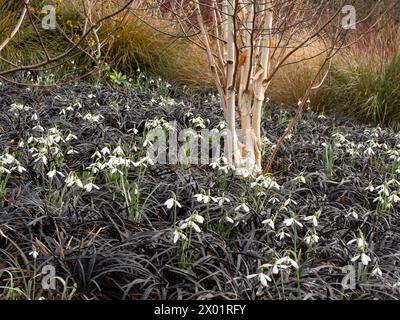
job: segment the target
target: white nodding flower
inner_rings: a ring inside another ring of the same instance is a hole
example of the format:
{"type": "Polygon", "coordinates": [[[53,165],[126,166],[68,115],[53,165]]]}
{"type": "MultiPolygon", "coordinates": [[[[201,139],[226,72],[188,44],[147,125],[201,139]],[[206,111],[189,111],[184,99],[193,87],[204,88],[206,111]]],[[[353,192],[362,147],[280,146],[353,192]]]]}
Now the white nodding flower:
{"type": "Polygon", "coordinates": [[[211,199],[211,197],[207,195],[201,194],[196,194],[192,197],[196,198],[196,201],[199,202],[203,202],[205,204],[209,203],[211,199]]]}
{"type": "Polygon", "coordinates": [[[196,213],[197,214],[194,214],[189,218],[197,222],[198,223],[203,224],[204,222],[204,217],[203,217],[200,215],[196,213]]]}
{"type": "Polygon", "coordinates": [[[225,218],[225,222],[226,221],[232,224],[234,224],[234,220],[230,217],[229,216],[225,216],[224,220],[225,218]]]}
{"type": "Polygon", "coordinates": [[[101,189],[96,185],[90,182],[91,183],[88,183],[84,185],[84,189],[88,192],[90,192],[94,189],[99,190],[101,189]]]}
{"type": "Polygon", "coordinates": [[[186,240],[187,239],[186,235],[179,230],[177,229],[176,228],[173,232],[173,242],[174,244],[177,243],[179,239],[181,239],[186,240]]]}
{"type": "Polygon", "coordinates": [[[39,252],[34,248],[29,254],[30,255],[34,258],[32,259],[36,259],[39,255],[39,252]]]}
{"type": "Polygon", "coordinates": [[[90,157],[92,158],[96,158],[94,157],[98,158],[101,158],[102,156],[100,152],[96,149],[95,153],[90,157]]]}
{"type": "Polygon", "coordinates": [[[250,275],[247,276],[247,279],[251,279],[257,277],[260,282],[261,285],[265,287],[269,286],[268,285],[268,282],[271,282],[272,280],[269,276],[261,272],[259,273],[258,273],[250,275]]]}
{"type": "Polygon", "coordinates": [[[397,192],[391,192],[393,193],[389,196],[388,200],[392,203],[396,203],[399,202],[400,199],[399,198],[397,194],[397,192]]]}
{"type": "Polygon", "coordinates": [[[352,217],[356,220],[358,220],[358,213],[353,209],[349,210],[351,211],[345,216],[347,217],[351,216],[352,217]]]}
{"type": "Polygon", "coordinates": [[[284,264],[286,265],[290,265],[296,269],[300,268],[296,261],[291,258],[287,256],[282,258],[281,258],[276,261],[276,265],[280,265],[284,264]]]}
{"type": "Polygon", "coordinates": [[[376,266],[372,271],[372,275],[376,277],[382,277],[382,270],[378,267],[380,266],[376,266]]]}
{"type": "Polygon", "coordinates": [[[130,133],[131,132],[136,135],[138,132],[139,131],[135,128],[131,128],[133,129],[129,129],[128,132],[130,133]]]}
{"type": "Polygon", "coordinates": [[[65,139],[66,143],[67,142],[71,140],[77,140],[78,138],[77,136],[72,134],[73,133],[69,133],[65,139]]]}
{"type": "Polygon", "coordinates": [[[105,147],[100,150],[102,151],[100,151],[103,156],[104,156],[111,153],[109,148],[107,147],[105,147]]]}
{"type": "Polygon", "coordinates": [[[19,165],[17,167],[17,171],[20,173],[22,173],[26,171],[26,170],[23,166],[19,165]]]}
{"type": "Polygon", "coordinates": [[[171,198],[167,200],[164,203],[164,205],[168,208],[166,209],[170,209],[175,206],[176,206],[180,208],[181,208],[181,204],[176,200],[173,198],[171,198]]]}
{"type": "Polygon", "coordinates": [[[51,179],[57,174],[62,177],[64,177],[64,174],[61,172],[54,169],[54,170],[49,171],[47,174],[47,176],[51,179]]]}
{"type": "Polygon", "coordinates": [[[297,205],[297,202],[289,197],[284,203],[285,204],[283,204],[281,209],[288,211],[289,211],[287,207],[288,206],[291,204],[297,205]]]}
{"type": "Polygon", "coordinates": [[[368,147],[364,152],[365,155],[367,156],[371,156],[375,154],[375,153],[372,147],[368,147]]]}
{"type": "Polygon", "coordinates": [[[319,240],[319,236],[315,234],[311,234],[313,235],[309,235],[304,238],[304,240],[308,246],[309,245],[315,243],[317,243],[319,240]]]}
{"type": "Polygon", "coordinates": [[[219,197],[215,198],[215,201],[218,202],[218,205],[221,206],[226,202],[226,203],[230,203],[231,202],[230,199],[223,197],[219,197]]]}
{"type": "Polygon", "coordinates": [[[271,229],[275,229],[275,225],[273,220],[271,219],[267,219],[261,222],[263,223],[261,224],[265,224],[271,227],[271,229]]]}
{"type": "Polygon", "coordinates": [[[71,187],[75,185],[79,187],[79,188],[83,188],[83,184],[81,180],[79,178],[75,173],[70,173],[66,179],[65,182],[67,186],[67,187],[71,187]]]}
{"type": "Polygon", "coordinates": [[[190,221],[182,223],[179,228],[182,230],[186,229],[187,227],[192,228],[197,232],[200,233],[201,231],[200,227],[193,221],[191,219],[190,221]]]}
{"type": "Polygon", "coordinates": [[[151,147],[152,143],[150,140],[146,139],[145,139],[142,145],[143,147],[147,147],[147,145],[150,145],[151,147]]]}
{"type": "Polygon", "coordinates": [[[377,266],[373,269],[372,274],[372,275],[376,277],[378,276],[382,277],[383,274],[380,268],[378,267],[380,266],[377,266]]]}
{"type": "Polygon", "coordinates": [[[316,227],[318,226],[318,220],[316,216],[317,215],[312,215],[314,216],[307,216],[303,219],[306,221],[312,221],[313,226],[316,227]]]}
{"type": "Polygon", "coordinates": [[[82,181],[77,177],[76,176],[75,183],[79,188],[83,188],[84,187],[82,181]]]}
{"type": "Polygon", "coordinates": [[[282,230],[279,231],[276,235],[276,236],[279,240],[283,240],[286,236],[287,237],[291,238],[291,235],[288,233],[284,232],[283,228],[282,230]]]}
{"type": "Polygon", "coordinates": [[[360,259],[361,257],[361,260],[362,264],[366,266],[371,262],[371,258],[367,255],[365,253],[361,253],[361,254],[354,256],[351,260],[351,262],[354,262],[360,259]]]}
{"type": "Polygon", "coordinates": [[[118,146],[113,150],[113,154],[120,155],[118,156],[124,155],[124,153],[123,149],[119,146],[118,146]]]}
{"type": "Polygon", "coordinates": [[[34,131],[45,132],[44,128],[42,126],[38,125],[35,126],[31,129],[34,131]]]}
{"type": "Polygon", "coordinates": [[[369,263],[370,261],[371,263],[371,258],[367,255],[365,253],[361,253],[361,260],[363,265],[367,266],[369,263]]]}
{"type": "Polygon", "coordinates": [[[294,225],[292,224],[296,224],[300,227],[303,227],[303,225],[298,221],[294,218],[289,218],[287,219],[286,219],[283,221],[284,225],[288,227],[294,225]]]}
{"type": "Polygon", "coordinates": [[[372,183],[371,182],[367,185],[369,186],[364,189],[367,191],[374,192],[375,190],[375,189],[372,183]]]}
{"type": "Polygon", "coordinates": [[[293,180],[297,182],[299,182],[305,184],[306,182],[306,181],[303,175],[298,175],[300,176],[295,177],[293,180]]]}
{"type": "Polygon", "coordinates": [[[244,203],[241,204],[234,209],[236,211],[241,211],[239,210],[246,212],[244,213],[248,213],[250,212],[250,208],[244,203]]]}
{"type": "Polygon", "coordinates": [[[356,238],[354,239],[349,241],[347,244],[348,245],[355,243],[357,243],[357,247],[360,249],[363,249],[367,247],[368,245],[366,241],[362,238],[356,238]]]}
{"type": "Polygon", "coordinates": [[[272,197],[267,201],[270,203],[274,204],[278,202],[280,202],[279,198],[278,198],[274,196],[272,197]]]}
{"type": "Polygon", "coordinates": [[[388,185],[389,184],[385,183],[381,185],[376,188],[376,189],[380,191],[378,191],[379,195],[385,194],[384,195],[387,197],[389,197],[390,193],[388,186],[388,185]]]}
{"type": "Polygon", "coordinates": [[[78,154],[80,153],[72,148],[71,149],[67,151],[68,156],[69,155],[74,154],[78,154]]]}

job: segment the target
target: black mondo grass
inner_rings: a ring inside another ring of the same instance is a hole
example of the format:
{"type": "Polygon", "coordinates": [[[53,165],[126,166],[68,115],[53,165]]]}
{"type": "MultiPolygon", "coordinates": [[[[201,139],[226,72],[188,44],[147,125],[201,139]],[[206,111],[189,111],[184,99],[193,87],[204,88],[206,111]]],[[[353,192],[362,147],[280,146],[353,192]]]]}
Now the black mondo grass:
{"type": "MultiPolygon", "coordinates": [[[[400,174],[400,134],[391,130],[369,127],[350,119],[337,119],[307,112],[279,153],[273,167],[273,178],[279,188],[265,188],[261,182],[250,177],[242,178],[205,165],[156,164],[127,170],[125,180],[133,184],[129,198],[121,191],[121,182],[110,172],[97,171],[94,181],[88,178],[96,151],[106,154],[119,146],[136,161],[145,155],[143,144],[149,120],[162,118],[166,121],[176,121],[178,130],[192,126],[194,118],[201,117],[208,128],[218,127],[221,117],[217,102],[210,93],[190,94],[171,88],[168,103],[156,87],[144,92],[81,84],[62,88],[46,89],[23,89],[3,84],[0,88],[0,155],[11,154],[27,171],[9,173],[4,190],[0,189],[0,298],[5,299],[330,299],[398,299],[400,295],[400,235],[399,204],[395,196],[399,189],[397,181],[400,174]],[[62,149],[60,154],[49,147],[47,164],[36,160],[47,134],[62,135],[65,142],[58,145],[62,149]],[[53,266],[58,279],[54,289],[44,290],[41,286],[42,276],[39,271],[46,265],[53,266]],[[326,143],[332,145],[333,172],[328,175],[324,153],[326,143]],[[349,266],[356,271],[353,285],[343,285],[349,266]],[[202,232],[189,231],[182,226],[195,218],[202,232]],[[191,239],[174,241],[174,227],[185,233],[191,239]],[[266,287],[252,274],[263,274],[270,278],[266,287]],[[222,206],[213,200],[217,197],[230,199],[222,206]],[[175,202],[170,209],[164,203],[169,199],[177,200],[179,207],[175,202]],[[66,178],[73,184],[66,188],[66,178]],[[133,211],[132,196],[137,207],[133,211]],[[273,272],[272,265],[278,269],[278,273],[273,272]]],[[[270,141],[276,141],[286,126],[281,117],[291,117],[294,112],[269,106],[263,131],[270,141]]],[[[265,158],[270,149],[266,141],[265,158]]],[[[0,181],[6,181],[3,171],[0,181]]]]}

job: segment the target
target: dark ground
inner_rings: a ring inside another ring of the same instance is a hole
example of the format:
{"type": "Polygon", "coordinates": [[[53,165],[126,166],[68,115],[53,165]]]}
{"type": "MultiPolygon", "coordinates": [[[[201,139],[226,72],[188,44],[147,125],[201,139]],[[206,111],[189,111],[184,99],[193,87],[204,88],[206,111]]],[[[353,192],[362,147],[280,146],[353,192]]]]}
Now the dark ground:
{"type": "MultiPolygon", "coordinates": [[[[387,214],[376,213],[375,193],[364,191],[371,180],[376,187],[390,175],[382,168],[389,160],[384,152],[378,153],[373,163],[361,155],[351,166],[344,150],[337,151],[333,178],[325,174],[322,142],[331,141],[333,131],[345,133],[348,140],[363,144],[371,137],[363,124],[352,121],[317,118],[316,114],[306,113],[292,138],[279,152],[273,171],[278,182],[282,187],[276,196],[282,199],[289,194],[297,201],[296,214],[308,216],[320,208],[322,212],[317,229],[320,239],[307,258],[301,260],[299,280],[295,273],[276,278],[277,286],[272,285],[257,294],[259,283],[245,277],[256,272],[258,264],[267,263],[271,253],[283,254],[292,244],[291,238],[276,242],[270,230],[260,223],[264,219],[255,194],[244,187],[249,184],[229,174],[223,187],[213,170],[207,166],[193,166],[188,169],[177,166],[156,166],[148,168],[143,179],[139,180],[136,172],[129,173],[132,180],[137,179],[145,204],[141,207],[142,221],[138,225],[127,220],[126,208],[109,191],[103,179],[96,182],[100,189],[81,196],[70,194],[74,199],[68,207],[50,206],[44,199],[45,190],[40,184],[40,171],[34,166],[27,149],[18,150],[18,142],[31,134],[33,123],[31,117],[33,109],[38,115],[44,128],[57,127],[64,130],[68,129],[79,138],[71,143],[80,154],[65,156],[65,172],[74,170],[78,172],[91,163],[92,154],[106,143],[112,146],[130,141],[132,137],[128,130],[135,126],[142,133],[146,119],[162,117],[168,120],[177,120],[182,127],[187,125],[184,115],[188,110],[211,120],[211,127],[220,121],[219,107],[206,95],[190,95],[177,92],[170,94],[178,101],[184,100],[185,106],[160,106],[156,91],[144,93],[118,91],[105,87],[96,88],[84,85],[55,89],[24,89],[3,85],[0,89],[0,154],[7,148],[9,153],[17,152],[22,165],[27,169],[26,173],[13,175],[9,181],[6,200],[0,212],[0,285],[10,286],[10,272],[15,276],[14,285],[33,298],[32,289],[28,289],[20,275],[29,280],[42,265],[55,265],[57,275],[65,280],[69,287],[76,283],[75,299],[95,298],[128,299],[276,299],[280,298],[325,299],[374,298],[399,299],[400,292],[394,287],[400,276],[400,225],[398,204],[387,214]],[[211,229],[194,235],[191,242],[192,262],[187,269],[180,269],[176,246],[171,241],[172,215],[162,204],[174,191],[183,207],[178,210],[178,220],[185,219],[193,209],[211,216],[211,224],[218,224],[222,211],[195,203],[193,197],[202,188],[217,195],[223,188],[226,196],[233,200],[231,213],[245,194],[251,210],[236,227],[226,226],[227,234],[217,233],[211,229]],[[343,290],[340,285],[344,275],[342,268],[349,264],[354,252],[348,241],[358,236],[360,229],[366,238],[372,260],[367,277],[357,280],[354,290],[343,290]],[[59,117],[60,109],[77,102],[81,103],[80,113],[92,112],[101,114],[105,119],[99,124],[89,124],[72,115],[68,118],[59,117]],[[16,118],[8,109],[14,101],[33,107],[32,111],[16,118]],[[378,263],[384,275],[379,279],[370,275],[374,263],[378,263]],[[39,255],[35,262],[29,254],[34,244],[39,249],[39,255]],[[306,180],[306,184],[300,184],[292,179],[302,172],[306,180]],[[351,219],[346,215],[352,208],[358,212],[358,219],[351,219]],[[97,98],[87,98],[92,92],[97,98]]],[[[285,115],[275,108],[267,106],[271,121],[264,121],[264,131],[271,141],[275,141],[286,125],[285,115]]],[[[395,148],[399,142],[391,130],[381,132],[377,140],[395,148]]],[[[58,291],[40,293],[48,299],[60,299],[62,294],[58,291]]],[[[277,207],[271,204],[264,208],[269,216],[277,207]]],[[[7,290],[2,288],[0,294],[5,299],[7,290]]],[[[56,182],[61,188],[64,180],[60,179],[56,182]]],[[[300,245],[304,253],[306,249],[303,241],[300,245]]]]}

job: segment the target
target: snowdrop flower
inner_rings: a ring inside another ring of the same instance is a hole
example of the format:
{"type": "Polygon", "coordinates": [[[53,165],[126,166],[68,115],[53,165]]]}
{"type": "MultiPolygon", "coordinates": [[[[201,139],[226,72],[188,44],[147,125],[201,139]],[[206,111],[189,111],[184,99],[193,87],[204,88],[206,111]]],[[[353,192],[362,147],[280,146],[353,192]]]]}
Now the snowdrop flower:
{"type": "Polygon", "coordinates": [[[34,258],[32,259],[36,259],[39,255],[39,252],[35,249],[37,248],[33,248],[33,250],[28,254],[30,255],[34,258]]]}
{"type": "Polygon", "coordinates": [[[303,175],[300,175],[296,177],[293,179],[293,181],[298,182],[305,184],[306,184],[306,181],[303,175]]]}
{"type": "Polygon", "coordinates": [[[388,185],[395,185],[400,186],[400,182],[394,179],[392,179],[388,181],[387,184],[388,185]]]}
{"type": "Polygon", "coordinates": [[[245,178],[249,177],[251,174],[251,172],[247,169],[249,168],[239,168],[237,169],[236,170],[236,174],[239,176],[241,176],[245,178]]]}
{"type": "Polygon", "coordinates": [[[44,128],[40,125],[37,125],[33,127],[32,130],[34,131],[45,132],[44,128]]]}
{"type": "Polygon", "coordinates": [[[167,209],[171,209],[172,207],[176,206],[180,208],[181,208],[181,204],[176,200],[173,198],[169,198],[171,199],[166,200],[164,204],[167,208],[167,209]]]}
{"type": "Polygon", "coordinates": [[[17,171],[20,173],[22,173],[26,171],[26,170],[23,166],[19,165],[17,165],[17,171]]]}
{"type": "Polygon", "coordinates": [[[268,282],[271,282],[272,280],[269,276],[264,274],[265,273],[259,272],[261,273],[258,273],[250,275],[247,276],[247,279],[251,279],[257,277],[263,287],[267,287],[268,286],[268,282]]]}
{"type": "Polygon", "coordinates": [[[351,261],[354,262],[360,259],[361,256],[361,261],[363,265],[367,266],[371,260],[371,258],[367,255],[365,253],[361,253],[361,255],[358,255],[352,258],[351,261]]]}
{"type": "Polygon", "coordinates": [[[152,144],[152,143],[150,140],[146,139],[145,139],[142,145],[143,147],[147,147],[148,145],[151,146],[152,144]]]}
{"type": "Polygon", "coordinates": [[[76,135],[74,135],[71,133],[69,133],[65,139],[66,143],[67,142],[71,140],[76,140],[78,139],[76,135]]]}
{"type": "Polygon", "coordinates": [[[307,244],[308,245],[315,243],[317,243],[319,240],[319,236],[316,234],[311,234],[313,235],[309,235],[304,238],[304,240],[307,244]]]}
{"type": "Polygon", "coordinates": [[[96,149],[95,153],[90,157],[92,158],[96,158],[101,159],[102,157],[101,153],[97,150],[99,149],[96,149]]]}
{"type": "Polygon", "coordinates": [[[32,109],[31,107],[25,106],[21,104],[17,103],[12,103],[14,104],[11,104],[9,111],[15,113],[13,114],[18,115],[14,112],[19,111],[28,111],[32,109]]]}
{"type": "Polygon", "coordinates": [[[98,123],[103,119],[105,118],[101,115],[94,115],[90,113],[87,113],[83,118],[83,120],[85,120],[92,123],[98,123]]]}
{"type": "Polygon", "coordinates": [[[72,148],[67,151],[67,155],[78,154],[80,153],[72,148]]]}
{"type": "Polygon", "coordinates": [[[81,180],[79,178],[75,173],[70,173],[66,179],[65,182],[67,186],[67,187],[71,187],[75,185],[76,185],[80,188],[83,188],[83,184],[81,180]]]}
{"type": "Polygon", "coordinates": [[[373,269],[372,274],[373,276],[378,277],[376,276],[382,277],[382,273],[383,274],[380,268],[378,267],[380,266],[377,266],[373,269]]]}
{"type": "Polygon", "coordinates": [[[374,155],[375,153],[372,147],[368,147],[364,152],[365,155],[369,157],[370,156],[374,155]]]}
{"type": "Polygon", "coordinates": [[[204,204],[208,204],[211,200],[213,198],[208,195],[202,194],[196,194],[192,197],[196,198],[196,201],[199,202],[203,202],[204,204]]]}
{"type": "Polygon", "coordinates": [[[118,146],[113,150],[113,154],[119,155],[120,156],[124,155],[124,153],[123,149],[119,146],[118,146]]]}
{"type": "Polygon", "coordinates": [[[285,202],[284,205],[286,207],[291,204],[297,205],[297,202],[289,197],[285,202]]]}
{"type": "Polygon", "coordinates": [[[131,133],[131,132],[136,135],[136,133],[137,135],[139,131],[134,127],[134,128],[128,130],[129,133],[131,133]]]}
{"type": "Polygon", "coordinates": [[[84,185],[84,189],[88,192],[90,192],[94,189],[93,188],[97,190],[100,190],[100,188],[96,185],[90,182],[90,183],[84,185]]]}
{"type": "Polygon", "coordinates": [[[232,224],[234,224],[235,223],[233,219],[231,217],[227,216],[225,216],[224,220],[232,224]]]}
{"type": "Polygon", "coordinates": [[[318,116],[318,119],[324,120],[327,119],[325,115],[321,114],[318,116]]]}
{"type": "Polygon", "coordinates": [[[373,182],[369,182],[369,184],[367,188],[364,189],[367,191],[373,192],[375,189],[372,183],[373,182]]]}
{"type": "Polygon", "coordinates": [[[47,176],[51,179],[57,174],[62,177],[64,177],[64,174],[61,172],[54,169],[54,170],[49,171],[47,174],[47,176]]]}
{"type": "Polygon", "coordinates": [[[180,229],[183,230],[187,228],[188,227],[193,228],[196,232],[200,233],[201,231],[200,227],[193,221],[191,219],[190,221],[182,223],[180,226],[180,229]]]}
{"type": "Polygon", "coordinates": [[[283,240],[286,236],[287,237],[291,238],[291,235],[288,233],[284,232],[284,231],[282,228],[276,235],[276,236],[279,240],[283,240]]]}
{"type": "Polygon", "coordinates": [[[245,213],[249,213],[250,212],[250,208],[244,203],[242,203],[242,204],[238,206],[233,210],[238,211],[240,211],[241,210],[245,212],[245,213]]]}
{"type": "Polygon", "coordinates": [[[261,222],[263,223],[261,224],[265,224],[270,226],[272,230],[273,228],[273,230],[275,229],[275,225],[273,220],[271,219],[267,219],[261,222]]]}
{"type": "Polygon", "coordinates": [[[362,238],[364,237],[359,237],[361,238],[357,238],[352,240],[347,243],[347,245],[354,244],[352,243],[357,243],[357,247],[360,249],[364,250],[368,245],[364,239],[362,238]]]}
{"type": "Polygon", "coordinates": [[[288,227],[293,225],[294,223],[298,225],[299,227],[303,227],[303,225],[298,221],[294,218],[293,217],[291,218],[286,219],[283,221],[284,225],[288,227]]]}
{"type": "Polygon", "coordinates": [[[354,208],[352,208],[348,214],[347,213],[346,217],[352,216],[355,220],[358,220],[358,214],[354,208]]]}
{"type": "Polygon", "coordinates": [[[300,268],[299,267],[297,263],[297,262],[290,258],[291,257],[286,256],[286,257],[281,258],[276,261],[276,265],[280,265],[284,264],[288,266],[290,265],[296,269],[300,268]]]}
{"type": "Polygon", "coordinates": [[[228,203],[230,203],[231,202],[229,198],[223,197],[218,197],[216,198],[215,199],[215,200],[221,208],[221,205],[222,207],[225,202],[228,203]]]}
{"type": "Polygon", "coordinates": [[[204,217],[203,217],[197,213],[194,214],[186,220],[192,220],[197,222],[198,223],[203,224],[204,222],[204,217]]]}
{"type": "Polygon", "coordinates": [[[187,239],[186,235],[179,230],[180,229],[175,229],[173,232],[173,242],[174,244],[178,242],[179,239],[187,240],[187,239]]]}
{"type": "Polygon", "coordinates": [[[311,215],[313,216],[308,216],[303,219],[306,221],[312,221],[313,226],[316,227],[318,226],[318,220],[316,215],[311,215]]]}
{"type": "Polygon", "coordinates": [[[399,202],[400,199],[399,198],[397,194],[397,192],[392,192],[388,199],[391,203],[395,203],[399,202]]]}
{"type": "Polygon", "coordinates": [[[268,202],[274,204],[278,202],[280,202],[279,198],[275,197],[274,195],[272,198],[268,200],[268,202]]]}
{"type": "Polygon", "coordinates": [[[385,183],[381,185],[376,188],[376,189],[380,191],[377,192],[381,195],[383,194],[387,197],[389,197],[390,193],[388,186],[388,183],[385,183]]]}
{"type": "Polygon", "coordinates": [[[100,151],[103,156],[104,156],[111,153],[109,148],[107,147],[105,147],[100,150],[102,151],[100,151]]]}

